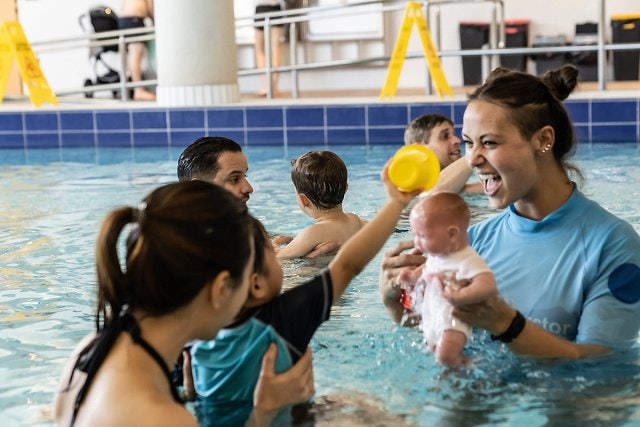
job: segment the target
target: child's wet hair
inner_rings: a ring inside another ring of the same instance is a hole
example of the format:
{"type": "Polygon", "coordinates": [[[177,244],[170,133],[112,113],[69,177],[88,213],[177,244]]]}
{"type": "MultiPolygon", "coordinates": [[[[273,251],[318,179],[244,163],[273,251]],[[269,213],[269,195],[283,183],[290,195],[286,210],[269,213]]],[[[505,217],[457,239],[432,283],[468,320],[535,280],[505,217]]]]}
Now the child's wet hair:
{"type": "Polygon", "coordinates": [[[344,196],[347,190],[347,169],[342,159],[335,153],[328,151],[310,151],[292,161],[291,179],[297,192],[306,196],[317,208],[324,209],[330,209],[339,205],[343,202],[344,196]]]}

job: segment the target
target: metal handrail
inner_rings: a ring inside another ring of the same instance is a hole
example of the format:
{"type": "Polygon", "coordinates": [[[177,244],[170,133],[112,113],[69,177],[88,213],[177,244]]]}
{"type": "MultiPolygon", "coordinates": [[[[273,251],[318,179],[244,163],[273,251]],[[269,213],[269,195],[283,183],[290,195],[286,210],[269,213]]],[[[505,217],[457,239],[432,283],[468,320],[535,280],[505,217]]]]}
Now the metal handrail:
{"type": "MultiPolygon", "coordinates": [[[[435,8],[436,26],[435,32],[437,37],[436,46],[436,51],[441,52],[441,42],[442,38],[441,29],[441,19],[440,10],[441,6],[454,4],[467,3],[492,3],[492,9],[489,36],[489,48],[503,48],[506,46],[505,39],[505,16],[503,0],[429,0],[423,2],[425,9],[425,16],[427,20],[427,24],[431,29],[431,7],[435,8]]],[[[497,66],[499,59],[498,55],[492,55],[487,63],[489,70],[485,70],[486,73],[497,66]]],[[[428,95],[433,94],[433,89],[431,79],[426,75],[427,84],[424,92],[428,95]]],[[[427,74],[430,70],[426,69],[427,74]]]]}
{"type": "Polygon", "coordinates": [[[31,46],[36,54],[50,53],[58,51],[64,51],[77,48],[99,48],[109,46],[118,46],[119,60],[119,83],[105,84],[86,86],[81,89],[57,90],[56,95],[70,95],[80,93],[86,94],[105,91],[119,91],[121,100],[125,101],[129,99],[128,90],[137,87],[155,87],[158,83],[157,79],[148,79],[137,82],[127,82],[126,43],[143,42],[155,40],[155,26],[144,27],[91,33],[80,36],[60,38],[32,42],[31,46]]]}
{"type": "MultiPolygon", "coordinates": [[[[308,24],[310,17],[325,19],[349,15],[368,14],[372,11],[362,6],[381,5],[376,11],[381,13],[398,12],[404,11],[407,2],[398,0],[389,2],[383,2],[379,0],[365,0],[344,5],[317,6],[300,8],[290,11],[284,11],[265,13],[239,18],[236,22],[239,27],[245,26],[256,27],[253,17],[265,19],[259,24],[264,27],[264,41],[265,65],[264,69],[239,70],[239,75],[260,75],[265,74],[267,87],[267,98],[273,98],[273,92],[271,73],[291,72],[292,80],[292,98],[298,98],[299,88],[298,71],[303,70],[323,69],[333,67],[344,67],[350,65],[358,65],[377,62],[382,59],[388,61],[390,57],[347,60],[341,60],[327,61],[320,63],[297,65],[297,39],[295,31],[297,24],[308,24]],[[271,67],[271,44],[269,27],[277,25],[285,25],[290,24],[290,45],[289,49],[291,66],[271,67]],[[385,3],[397,3],[389,6],[385,3]]],[[[429,3],[452,3],[454,0],[432,0],[421,2],[424,8],[429,3]]],[[[473,3],[494,2],[500,2],[503,0],[461,0],[473,3]]]]}
{"type": "MultiPolygon", "coordinates": [[[[638,43],[605,43],[605,0],[600,0],[598,23],[598,43],[591,45],[569,45],[565,46],[532,48],[531,47],[511,48],[505,47],[505,25],[503,0],[423,0],[421,2],[426,11],[425,16],[430,19],[429,9],[436,6],[440,7],[448,4],[473,3],[494,3],[494,8],[492,18],[490,22],[490,40],[488,49],[442,50],[438,46],[437,50],[440,57],[454,57],[475,56],[488,57],[488,63],[491,68],[497,66],[499,57],[505,55],[565,52],[596,52],[598,59],[598,88],[602,91],[606,89],[606,55],[608,51],[627,50],[638,50],[638,43]]],[[[389,56],[362,59],[327,61],[320,63],[298,65],[293,59],[290,66],[271,67],[265,70],[257,69],[240,71],[239,75],[251,75],[290,72],[292,76],[292,96],[297,99],[298,87],[298,75],[296,71],[335,67],[346,67],[350,65],[361,65],[390,60],[389,56]]],[[[287,17],[287,11],[262,14],[265,18],[265,30],[270,25],[291,23],[295,24],[303,22],[307,19],[304,13],[317,8],[305,8],[292,11],[293,16],[287,17]],[[270,14],[273,18],[269,19],[270,14]]],[[[382,3],[381,12],[390,12],[403,10],[406,2],[398,6],[384,6],[390,2],[372,1],[363,1],[340,6],[327,6],[320,8],[329,11],[337,16],[344,16],[346,9],[364,4],[382,3]]],[[[425,92],[431,94],[431,79],[427,78],[425,92]]],[[[422,54],[407,54],[406,58],[422,58],[422,54]]],[[[290,56],[296,60],[295,51],[291,50],[290,56]]],[[[437,32],[440,28],[439,21],[437,21],[437,32]]],[[[295,44],[292,37],[292,49],[295,44]]],[[[436,18],[439,19],[439,15],[436,11],[436,18]]],[[[267,84],[271,85],[270,77],[267,84]]],[[[438,33],[438,43],[441,38],[438,33]]]]}
{"type": "MultiPolygon", "coordinates": [[[[382,5],[377,11],[383,12],[404,10],[406,3],[385,6],[380,0],[364,0],[343,5],[335,5],[306,7],[283,11],[264,13],[238,18],[236,22],[236,27],[256,27],[255,18],[263,18],[259,25],[264,27],[264,39],[265,67],[254,72],[243,72],[239,71],[239,75],[265,74],[268,98],[273,98],[273,88],[271,76],[274,72],[292,71],[292,94],[293,98],[298,98],[298,76],[297,71],[303,68],[292,70],[291,66],[287,67],[271,67],[271,43],[270,26],[290,24],[290,44],[289,51],[292,64],[297,64],[297,41],[296,32],[297,24],[308,24],[310,17],[325,19],[336,17],[342,17],[350,12],[354,15],[372,13],[366,6],[374,5],[382,5]]],[[[317,68],[326,68],[325,64],[317,68]]]]}
{"type": "Polygon", "coordinates": [[[97,47],[117,44],[117,38],[122,35],[126,38],[127,42],[147,41],[155,39],[155,26],[144,27],[91,33],[81,36],[50,39],[43,41],[39,41],[31,42],[31,47],[39,53],[47,52],[77,47],[97,47]]]}
{"type": "MultiPolygon", "coordinates": [[[[500,56],[517,54],[532,55],[548,53],[596,52],[598,57],[598,86],[600,90],[605,90],[606,68],[606,54],[610,51],[640,50],[640,43],[605,43],[604,38],[605,25],[604,0],[600,0],[600,10],[598,22],[598,43],[591,45],[577,45],[511,48],[504,47],[504,9],[503,0],[427,0],[421,2],[426,12],[425,16],[431,20],[429,11],[434,10],[436,18],[437,49],[439,57],[459,57],[478,56],[487,58],[495,64],[494,59],[500,56]],[[488,49],[441,50],[439,45],[440,35],[439,9],[450,4],[458,4],[462,1],[470,3],[493,3],[494,7],[491,25],[498,30],[488,49]]],[[[380,4],[380,8],[375,10],[384,13],[392,13],[404,10],[406,2],[394,1],[366,0],[345,5],[317,6],[237,18],[237,26],[255,26],[254,17],[259,16],[265,17],[265,30],[271,25],[290,24],[289,65],[276,67],[271,66],[268,35],[270,31],[265,31],[265,39],[266,67],[261,69],[238,69],[238,76],[266,75],[269,93],[269,97],[273,96],[270,77],[272,73],[290,73],[293,99],[299,97],[298,81],[300,72],[323,69],[375,64],[386,65],[390,59],[389,55],[352,59],[346,59],[308,63],[298,63],[297,51],[298,47],[297,28],[308,24],[311,18],[329,18],[335,16],[355,15],[359,13],[371,13],[371,9],[361,8],[373,4],[380,4]]],[[[157,80],[146,80],[139,82],[126,82],[126,43],[135,42],[143,42],[155,39],[155,27],[150,27],[86,34],[82,36],[53,39],[45,41],[33,42],[32,47],[37,54],[47,53],[76,48],[95,48],[113,45],[119,45],[120,63],[120,84],[104,84],[69,90],[57,91],[61,95],[80,93],[89,93],[106,90],[120,90],[122,99],[127,100],[127,88],[157,86],[157,80]]],[[[422,58],[422,53],[408,53],[406,59],[422,58]]],[[[427,78],[426,92],[430,93],[431,79],[427,78]]]]}

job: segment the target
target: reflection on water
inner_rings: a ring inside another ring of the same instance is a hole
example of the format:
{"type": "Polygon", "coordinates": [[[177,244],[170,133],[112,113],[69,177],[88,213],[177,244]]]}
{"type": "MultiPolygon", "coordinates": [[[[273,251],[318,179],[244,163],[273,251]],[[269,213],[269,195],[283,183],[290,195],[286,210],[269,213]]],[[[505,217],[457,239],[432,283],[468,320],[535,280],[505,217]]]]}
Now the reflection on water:
{"type": "MultiPolygon", "coordinates": [[[[353,282],[332,310],[331,319],[321,327],[313,341],[317,402],[315,410],[318,425],[418,425],[422,426],[503,425],[543,426],[587,425],[640,426],[640,360],[638,350],[593,360],[576,362],[543,362],[514,357],[502,346],[486,340],[482,334],[472,337],[467,350],[474,363],[460,371],[446,371],[433,362],[433,356],[423,348],[420,330],[395,327],[388,318],[376,292],[380,254],[353,282]]],[[[123,204],[136,205],[143,196],[160,183],[174,180],[176,155],[167,162],[165,149],[156,162],[95,164],[65,163],[1,166],[0,173],[0,401],[1,425],[51,425],[51,402],[61,367],[80,337],[92,329],[95,289],[93,247],[99,222],[107,211],[123,204]]],[[[640,155],[634,145],[616,146],[587,146],[580,150],[578,162],[587,178],[582,190],[640,230],[640,155]]],[[[248,152],[251,165],[250,179],[256,190],[248,206],[272,233],[293,234],[311,221],[297,208],[289,175],[289,159],[308,149],[283,154],[265,148],[248,152]]],[[[380,168],[397,147],[375,147],[370,150],[342,146],[337,150],[349,166],[349,189],[343,207],[370,220],[385,198],[378,176],[380,168]]],[[[294,286],[324,267],[331,257],[315,260],[294,260],[283,263],[286,286],[294,286]]],[[[476,220],[494,214],[482,195],[466,196],[476,220]]],[[[401,226],[385,247],[411,236],[401,226]]],[[[152,150],[139,158],[154,158],[152,150]]]]}
{"type": "MultiPolygon", "coordinates": [[[[637,349],[626,354],[618,354],[591,361],[569,362],[547,362],[514,357],[501,345],[475,337],[467,351],[474,361],[468,368],[448,372],[435,364],[432,357],[421,345],[422,337],[418,330],[382,327],[377,330],[371,326],[367,332],[361,332],[360,319],[342,315],[331,327],[323,330],[315,340],[314,355],[318,388],[328,394],[367,390],[369,394],[384,402],[388,410],[422,426],[507,425],[541,426],[554,425],[640,425],[640,360],[637,349]],[[340,339],[334,337],[341,328],[344,334],[340,339]],[[337,379],[350,378],[347,384],[337,379]]],[[[369,318],[364,321],[373,324],[374,320],[369,318]]],[[[343,312],[348,309],[344,306],[339,308],[343,312]]]]}
{"type": "Polygon", "coordinates": [[[288,289],[297,285],[320,273],[321,270],[326,267],[333,257],[333,255],[325,255],[311,259],[306,259],[302,258],[281,260],[281,264],[283,269],[283,275],[284,279],[283,290],[288,289]]]}

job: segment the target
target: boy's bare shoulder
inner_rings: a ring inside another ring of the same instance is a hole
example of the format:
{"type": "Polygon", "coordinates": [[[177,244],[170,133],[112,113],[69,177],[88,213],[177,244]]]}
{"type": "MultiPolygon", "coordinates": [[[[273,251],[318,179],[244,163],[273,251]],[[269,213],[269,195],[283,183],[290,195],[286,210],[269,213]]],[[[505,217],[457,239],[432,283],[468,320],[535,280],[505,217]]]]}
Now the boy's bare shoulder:
{"type": "Polygon", "coordinates": [[[347,240],[363,227],[366,222],[362,220],[359,216],[353,213],[345,213],[341,218],[325,221],[313,225],[312,227],[317,227],[315,231],[320,232],[324,241],[335,241],[341,244],[347,240]]]}
{"type": "Polygon", "coordinates": [[[360,227],[364,226],[368,221],[362,218],[358,215],[354,213],[347,213],[347,214],[352,221],[360,227]]]}

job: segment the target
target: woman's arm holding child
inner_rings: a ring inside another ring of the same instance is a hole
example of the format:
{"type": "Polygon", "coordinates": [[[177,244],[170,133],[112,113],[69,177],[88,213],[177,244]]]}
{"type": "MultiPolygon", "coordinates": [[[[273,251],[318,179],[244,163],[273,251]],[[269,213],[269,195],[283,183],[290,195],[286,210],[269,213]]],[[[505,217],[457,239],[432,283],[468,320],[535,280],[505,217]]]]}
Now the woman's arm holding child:
{"type": "Polygon", "coordinates": [[[277,354],[277,347],[272,343],[263,357],[262,368],[254,393],[254,407],[244,427],[257,427],[270,426],[274,418],[282,407],[289,405],[308,401],[314,393],[313,371],[311,350],[308,348],[302,357],[287,371],[280,374],[275,373],[275,362],[277,354]]]}
{"type": "Polygon", "coordinates": [[[328,266],[332,280],[334,292],[334,303],[342,294],[352,279],[361,272],[371,259],[377,254],[394,230],[401,213],[410,200],[419,194],[419,190],[409,193],[400,192],[390,181],[387,174],[389,161],[381,171],[381,178],[385,186],[389,201],[377,214],[377,215],[345,243],[328,266]]]}

